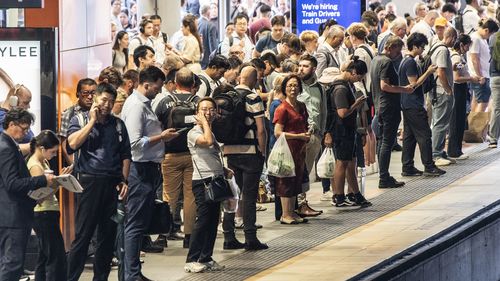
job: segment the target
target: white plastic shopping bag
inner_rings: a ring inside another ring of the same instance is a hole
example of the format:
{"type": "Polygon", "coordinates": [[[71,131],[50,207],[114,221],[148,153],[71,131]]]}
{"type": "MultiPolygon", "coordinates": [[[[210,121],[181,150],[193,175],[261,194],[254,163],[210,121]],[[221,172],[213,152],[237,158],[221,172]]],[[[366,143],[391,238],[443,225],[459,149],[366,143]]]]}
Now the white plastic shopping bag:
{"type": "Polygon", "coordinates": [[[274,145],[272,149],[268,159],[267,168],[268,174],[277,177],[295,177],[295,166],[293,158],[284,134],[283,132],[274,145]]]}
{"type": "Polygon", "coordinates": [[[223,204],[224,212],[230,213],[234,213],[237,211],[238,205],[238,201],[240,197],[240,190],[236,182],[234,175],[229,179],[227,179],[228,182],[231,189],[233,193],[233,197],[225,200],[224,199],[223,204]]]}
{"type": "Polygon", "coordinates": [[[323,178],[332,178],[334,175],[335,164],[335,160],[332,148],[325,148],[318,162],[317,161],[317,166],[316,168],[318,177],[323,178]]]}

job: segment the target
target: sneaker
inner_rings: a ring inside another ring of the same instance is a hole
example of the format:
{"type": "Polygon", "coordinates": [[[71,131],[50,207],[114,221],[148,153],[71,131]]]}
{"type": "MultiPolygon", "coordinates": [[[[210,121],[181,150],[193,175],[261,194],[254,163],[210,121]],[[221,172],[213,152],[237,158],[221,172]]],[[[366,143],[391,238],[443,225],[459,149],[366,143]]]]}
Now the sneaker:
{"type": "Polygon", "coordinates": [[[386,188],[397,188],[401,187],[405,185],[405,184],[406,183],[397,181],[392,177],[390,177],[386,180],[379,179],[379,185],[378,187],[381,189],[386,188]]]}
{"type": "Polygon", "coordinates": [[[469,158],[469,155],[465,154],[461,154],[461,155],[457,157],[453,157],[449,156],[448,157],[447,159],[454,160],[465,160],[469,158]]]}
{"type": "Polygon", "coordinates": [[[497,148],[497,142],[489,142],[488,147],[491,148],[497,148]]]}
{"type": "Polygon", "coordinates": [[[338,210],[353,210],[358,209],[361,207],[356,205],[355,204],[355,203],[345,200],[342,201],[334,199],[332,202],[332,205],[338,210]]]}
{"type": "Polygon", "coordinates": [[[441,158],[443,157],[438,157],[434,159],[435,165],[438,166],[446,166],[451,164],[451,161],[449,159],[441,158]]]}
{"type": "Polygon", "coordinates": [[[321,195],[320,200],[321,201],[332,201],[333,193],[334,192],[329,191],[327,192],[325,192],[321,195]]]}
{"type": "Polygon", "coordinates": [[[260,204],[256,204],[256,211],[266,211],[267,209],[268,208],[260,204]]]}
{"type": "Polygon", "coordinates": [[[447,156],[446,156],[443,158],[451,162],[449,163],[451,164],[456,164],[457,162],[455,159],[451,158],[450,158],[447,156]]]}
{"type": "Polygon", "coordinates": [[[360,208],[364,208],[372,206],[372,203],[366,200],[366,198],[360,193],[356,193],[358,194],[353,194],[353,201],[350,202],[353,202],[355,206],[359,206],[360,208]]]}
{"type": "Polygon", "coordinates": [[[207,267],[205,264],[197,262],[188,262],[190,263],[186,263],[184,267],[184,271],[187,273],[199,273],[204,271],[208,268],[207,267]]]}
{"type": "Polygon", "coordinates": [[[225,266],[219,264],[215,261],[212,260],[212,261],[204,263],[201,263],[206,266],[206,270],[211,271],[221,271],[225,269],[225,266]]]}
{"type": "Polygon", "coordinates": [[[436,167],[435,167],[431,169],[426,169],[423,174],[425,175],[423,176],[431,177],[436,176],[440,176],[446,173],[447,172],[443,170],[436,167]]]}
{"type": "Polygon", "coordinates": [[[410,167],[412,168],[403,169],[403,171],[401,175],[404,177],[413,177],[422,176],[423,174],[423,172],[414,167],[410,167]]]}

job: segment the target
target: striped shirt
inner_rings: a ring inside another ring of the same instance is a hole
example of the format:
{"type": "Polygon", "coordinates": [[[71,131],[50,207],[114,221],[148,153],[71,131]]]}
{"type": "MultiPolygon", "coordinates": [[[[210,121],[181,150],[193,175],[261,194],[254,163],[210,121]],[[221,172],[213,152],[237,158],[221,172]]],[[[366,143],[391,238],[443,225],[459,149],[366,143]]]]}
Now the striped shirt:
{"type": "Polygon", "coordinates": [[[264,118],[264,112],[265,110],[263,102],[259,95],[244,85],[239,85],[235,87],[239,94],[245,95],[245,105],[246,111],[245,124],[248,129],[247,134],[246,132],[245,137],[241,142],[241,144],[233,145],[224,145],[224,154],[258,154],[258,148],[257,129],[255,119],[260,118],[264,118]]]}

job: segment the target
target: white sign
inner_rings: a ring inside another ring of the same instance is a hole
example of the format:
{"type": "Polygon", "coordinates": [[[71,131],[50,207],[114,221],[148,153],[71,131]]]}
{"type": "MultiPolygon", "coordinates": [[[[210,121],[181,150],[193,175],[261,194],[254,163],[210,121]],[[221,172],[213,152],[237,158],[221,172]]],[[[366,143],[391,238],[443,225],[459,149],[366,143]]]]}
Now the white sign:
{"type": "Polygon", "coordinates": [[[0,69],[4,71],[7,77],[0,77],[0,101],[4,101],[9,91],[8,78],[15,84],[22,84],[32,92],[32,98],[29,111],[35,115],[35,122],[32,129],[36,136],[40,131],[41,107],[41,84],[40,41],[0,41],[0,69]]]}

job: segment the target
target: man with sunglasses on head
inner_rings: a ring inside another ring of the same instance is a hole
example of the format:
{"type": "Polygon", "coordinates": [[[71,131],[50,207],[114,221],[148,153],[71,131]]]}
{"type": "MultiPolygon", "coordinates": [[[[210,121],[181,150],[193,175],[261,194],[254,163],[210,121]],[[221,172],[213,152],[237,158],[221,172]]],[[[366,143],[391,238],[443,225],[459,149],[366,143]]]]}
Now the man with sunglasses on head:
{"type": "Polygon", "coordinates": [[[76,114],[88,112],[93,103],[93,99],[97,85],[93,79],[88,78],[84,78],[79,81],[77,85],[77,90],[76,95],[78,99],[76,104],[68,108],[62,113],[61,120],[61,124],[60,129],[58,134],[61,139],[62,149],[63,158],[68,166],[73,164],[73,156],[68,154],[66,148],[66,144],[68,136],[68,130],[70,121],[76,114]]]}

